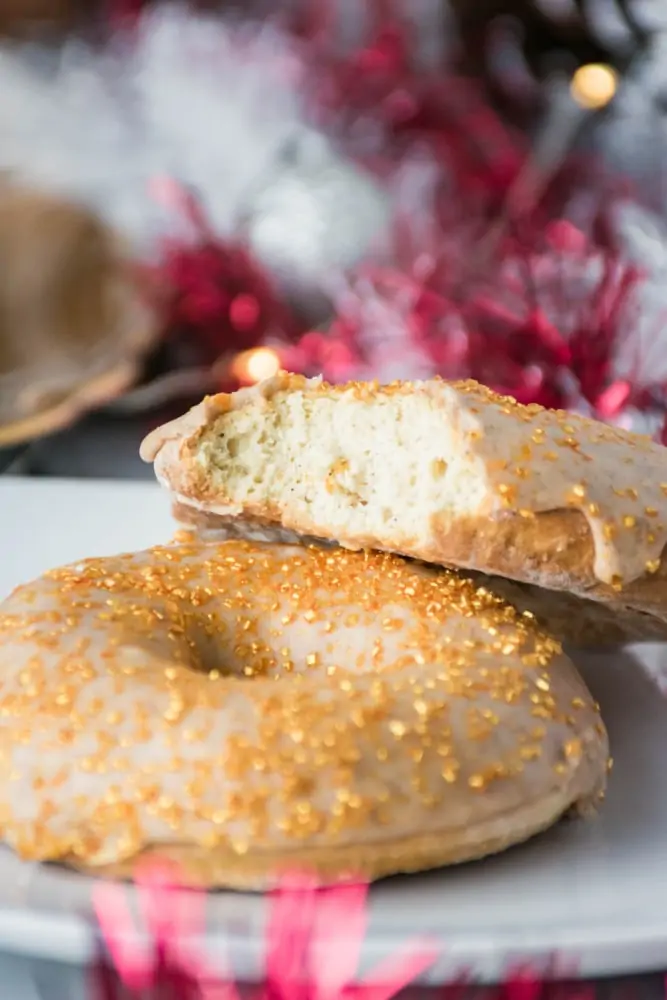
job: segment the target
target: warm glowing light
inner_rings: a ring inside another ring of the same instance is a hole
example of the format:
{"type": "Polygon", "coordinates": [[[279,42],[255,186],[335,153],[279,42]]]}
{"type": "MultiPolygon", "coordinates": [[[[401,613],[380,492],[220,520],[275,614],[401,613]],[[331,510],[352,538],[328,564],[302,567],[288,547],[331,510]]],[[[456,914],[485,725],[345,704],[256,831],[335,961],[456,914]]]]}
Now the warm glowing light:
{"type": "Polygon", "coordinates": [[[572,78],[570,87],[572,96],[581,107],[592,110],[598,110],[606,106],[615,95],[617,88],[617,74],[613,68],[605,64],[587,64],[577,69],[572,78]]]}
{"type": "Polygon", "coordinates": [[[281,367],[279,355],[273,349],[266,347],[259,347],[243,352],[236,356],[231,366],[232,375],[240,382],[253,384],[276,375],[281,367]]]}

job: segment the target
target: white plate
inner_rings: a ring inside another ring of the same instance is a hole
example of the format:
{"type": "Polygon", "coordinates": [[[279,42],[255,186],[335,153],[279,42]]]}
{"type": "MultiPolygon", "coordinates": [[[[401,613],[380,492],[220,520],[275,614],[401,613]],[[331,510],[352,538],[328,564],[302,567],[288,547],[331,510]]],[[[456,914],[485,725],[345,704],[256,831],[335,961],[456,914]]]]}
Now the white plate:
{"type": "MultiPolygon", "coordinates": [[[[667,963],[667,705],[630,655],[587,657],[582,667],[604,710],[616,761],[607,801],[599,820],[566,822],[528,844],[486,861],[421,876],[389,880],[375,887],[371,896],[371,920],[362,959],[365,966],[394,951],[408,936],[425,931],[442,941],[443,957],[429,975],[430,982],[444,982],[464,967],[480,979],[497,980],[517,959],[546,960],[555,953],[586,977],[663,969],[667,963]]],[[[147,484],[21,480],[0,479],[0,597],[13,586],[58,563],[152,544],[169,538],[173,530],[166,499],[155,486],[147,484]]],[[[89,960],[94,940],[88,919],[91,880],[58,869],[23,864],[0,848],[0,950],[78,963],[89,960]]],[[[209,896],[208,907],[211,949],[225,936],[238,974],[251,981],[260,972],[265,904],[262,896],[224,893],[209,896]]],[[[660,665],[660,647],[643,652],[660,665]]]]}

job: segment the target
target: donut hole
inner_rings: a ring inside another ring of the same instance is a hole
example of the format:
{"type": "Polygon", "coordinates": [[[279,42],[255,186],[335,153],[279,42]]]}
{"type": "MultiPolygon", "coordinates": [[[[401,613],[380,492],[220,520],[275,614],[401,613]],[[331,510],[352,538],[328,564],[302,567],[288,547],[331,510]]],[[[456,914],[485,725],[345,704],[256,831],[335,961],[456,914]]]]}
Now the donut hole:
{"type": "MultiPolygon", "coordinates": [[[[212,681],[231,679],[249,682],[267,678],[277,682],[298,674],[312,673],[330,666],[324,640],[314,638],[308,618],[301,620],[296,616],[290,625],[284,626],[282,620],[286,615],[291,618],[289,601],[281,602],[279,612],[265,608],[257,615],[245,611],[241,603],[236,609],[234,591],[223,594],[224,606],[209,611],[203,615],[189,608],[186,601],[178,610],[166,605],[155,609],[159,616],[151,634],[140,643],[122,644],[123,656],[128,666],[171,664],[199,675],[208,675],[212,681]]],[[[196,603],[200,596],[196,589],[191,596],[196,603]]],[[[242,567],[238,572],[243,576],[248,570],[242,567]]]]}

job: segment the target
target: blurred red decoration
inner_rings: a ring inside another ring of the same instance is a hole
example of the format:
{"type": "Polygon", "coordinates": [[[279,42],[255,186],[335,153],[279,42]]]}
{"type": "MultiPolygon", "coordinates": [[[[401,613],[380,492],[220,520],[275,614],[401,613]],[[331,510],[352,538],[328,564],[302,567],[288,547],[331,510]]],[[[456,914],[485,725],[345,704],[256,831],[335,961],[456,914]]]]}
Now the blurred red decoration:
{"type": "Polygon", "coordinates": [[[143,0],[106,0],[106,16],[108,21],[114,29],[123,29],[132,24],[136,21],[145,5],[143,0]]]}
{"type": "Polygon", "coordinates": [[[333,319],[328,330],[304,332],[268,273],[244,244],[220,239],[209,230],[194,196],[160,180],[155,187],[192,223],[195,240],[166,245],[160,277],[167,294],[168,326],[197,347],[205,363],[280,342],[283,366],[339,382],[351,378],[417,377],[474,378],[525,403],[583,410],[608,421],[624,421],[631,410],[665,413],[666,389],[641,370],[620,378],[615,367],[619,352],[633,335],[642,274],[623,255],[615,240],[610,209],[624,192],[620,182],[605,177],[593,159],[570,156],[539,182],[536,195],[527,201],[516,197],[517,181],[525,175],[531,151],[529,139],[497,117],[476,83],[444,71],[424,71],[418,63],[411,26],[396,13],[402,6],[389,0],[370,0],[371,39],[358,50],[341,55],[332,32],[334,1],[297,4],[301,17],[292,27],[302,46],[302,83],[312,117],[329,133],[337,136],[343,153],[371,168],[380,182],[398,188],[393,246],[380,262],[369,260],[334,282],[341,291],[332,296],[333,319]],[[427,188],[411,192],[412,204],[404,206],[399,189],[415,158],[429,164],[427,188]],[[358,135],[374,141],[359,148],[358,135]]]}
{"type": "Polygon", "coordinates": [[[191,246],[172,242],[165,247],[161,276],[166,287],[169,327],[180,335],[195,337],[206,361],[213,363],[221,356],[242,351],[260,344],[268,337],[288,338],[295,330],[295,322],[267,274],[242,244],[214,240],[191,246]]]}
{"type": "MultiPolygon", "coordinates": [[[[436,962],[440,949],[433,941],[415,938],[354,985],[366,931],[368,884],[362,880],[322,887],[308,874],[295,873],[284,876],[270,896],[266,931],[265,980],[252,994],[258,1000],[390,1000],[436,962]]],[[[223,955],[217,954],[215,963],[200,951],[205,927],[205,893],[188,888],[175,865],[152,862],[137,869],[138,907],[144,926],[138,930],[131,915],[123,885],[101,882],[94,891],[95,911],[111,966],[101,957],[94,969],[94,1000],[121,1000],[127,987],[137,997],[150,997],[154,1000],[240,1000],[240,995],[223,955]]]]}
{"type": "Polygon", "coordinates": [[[190,227],[190,240],[170,240],[165,242],[159,267],[153,277],[158,295],[162,301],[167,329],[174,335],[187,338],[197,345],[200,363],[214,364],[221,359],[255,347],[268,338],[279,336],[283,340],[294,337],[299,328],[295,318],[283,300],[270,276],[241,241],[220,239],[210,228],[195,196],[170,178],[155,178],[151,186],[151,196],[174,211],[190,227]]]}
{"type": "Polygon", "coordinates": [[[601,419],[620,420],[626,408],[664,407],[665,388],[619,380],[614,369],[620,346],[633,334],[638,291],[644,276],[619,251],[610,220],[611,208],[625,192],[622,183],[604,176],[594,160],[571,156],[540,181],[537,198],[523,204],[515,199],[517,181],[526,170],[531,150],[526,136],[507,125],[489,107],[478,84],[443,72],[425,73],[418,66],[409,28],[396,14],[397,4],[381,0],[371,4],[375,14],[375,34],[369,45],[346,60],[330,53],[330,34],[320,25],[310,36],[316,52],[315,73],[324,81],[308,90],[323,101],[324,121],[368,116],[382,126],[382,161],[374,162],[379,175],[387,177],[411,149],[427,150],[436,171],[429,207],[420,206],[422,218],[399,219],[391,266],[364,265],[351,276],[328,334],[312,333],[285,354],[286,362],[334,381],[391,371],[393,377],[401,377],[401,354],[405,361],[406,377],[416,356],[425,372],[449,378],[474,378],[525,403],[586,410],[601,419]],[[573,200],[586,204],[585,218],[577,226],[567,218],[573,200]],[[389,336],[392,326],[401,328],[403,337],[389,336]]]}
{"type": "MultiPolygon", "coordinates": [[[[420,357],[427,372],[449,378],[473,378],[523,402],[559,408],[584,407],[601,419],[616,419],[625,406],[637,405],[638,392],[615,376],[614,360],[633,320],[634,298],[642,278],[637,268],[623,261],[613,243],[597,244],[572,225],[561,220],[547,225],[541,233],[523,225],[520,237],[509,234],[483,275],[462,272],[484,249],[484,243],[461,228],[459,239],[443,233],[434,250],[417,253],[412,263],[396,269],[365,265],[353,275],[338,303],[338,314],[327,333],[310,333],[284,355],[285,363],[333,381],[371,377],[387,369],[393,377],[400,377],[401,359],[420,357]]],[[[405,247],[404,228],[399,239],[405,247]]]]}
{"type": "Polygon", "coordinates": [[[597,988],[589,982],[576,980],[576,964],[562,956],[553,956],[538,968],[526,962],[509,967],[502,982],[490,986],[477,983],[464,971],[443,987],[404,994],[445,953],[446,943],[415,937],[359,980],[358,971],[368,923],[368,885],[363,879],[321,887],[309,873],[286,873],[269,896],[263,958],[264,980],[248,990],[236,983],[223,939],[214,956],[204,951],[206,924],[206,893],[189,887],[175,864],[155,860],[139,866],[135,876],[139,925],[134,920],[127,887],[117,883],[100,881],[94,890],[93,904],[104,948],[93,967],[91,1000],[238,1000],[247,995],[257,1000],[391,1000],[399,994],[417,997],[433,996],[441,1000],[464,1000],[471,995],[480,1000],[596,1000],[597,988]]]}

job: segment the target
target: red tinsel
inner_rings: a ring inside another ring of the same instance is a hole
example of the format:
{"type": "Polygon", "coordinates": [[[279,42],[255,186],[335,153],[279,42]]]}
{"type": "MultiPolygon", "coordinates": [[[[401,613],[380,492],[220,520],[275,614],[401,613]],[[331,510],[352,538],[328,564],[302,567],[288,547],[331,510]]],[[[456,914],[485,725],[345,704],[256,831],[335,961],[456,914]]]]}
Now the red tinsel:
{"type": "Polygon", "coordinates": [[[636,398],[633,388],[616,378],[612,361],[632,319],[633,297],[642,278],[637,268],[622,261],[614,246],[595,246],[570,224],[562,221],[548,225],[542,235],[530,233],[529,241],[508,237],[490,273],[460,282],[461,260],[469,262],[481,245],[478,240],[442,242],[439,252],[420,254],[409,271],[365,265],[350,280],[338,302],[338,315],[327,333],[311,333],[285,354],[285,363],[301,370],[321,373],[328,379],[419,376],[436,373],[448,378],[473,378],[525,403],[539,403],[549,407],[585,409],[602,419],[613,419],[636,398]]]}
{"type": "Polygon", "coordinates": [[[530,151],[526,138],[510,129],[495,115],[474,83],[445,74],[424,74],[417,65],[408,27],[395,15],[395,5],[385,0],[371,5],[375,11],[375,35],[369,45],[346,60],[330,55],[326,32],[315,35],[318,73],[324,82],[310,92],[324,96],[324,111],[346,118],[370,116],[382,125],[384,164],[394,162],[415,147],[428,150],[435,172],[430,199],[418,224],[401,220],[390,267],[363,264],[349,279],[329,332],[310,334],[285,358],[292,365],[338,381],[350,377],[403,377],[436,373],[448,378],[473,377],[526,403],[585,410],[602,419],[620,420],[627,407],[643,409],[664,397],[664,386],[637,385],[617,378],[615,367],[619,346],[631,333],[642,275],[618,250],[609,214],[622,186],[603,177],[595,162],[570,157],[537,185],[537,196],[526,201],[517,196],[517,181],[525,173],[530,151]],[[581,205],[583,195],[588,204],[587,217],[577,226],[566,217],[575,197],[581,205]]]}
{"type": "Polygon", "coordinates": [[[294,319],[276,291],[270,279],[243,244],[210,240],[192,247],[173,242],[165,244],[161,275],[166,284],[171,328],[180,335],[195,336],[206,360],[213,363],[223,354],[245,350],[262,342],[268,337],[289,337],[295,325],[294,319]]]}
{"type": "MultiPolygon", "coordinates": [[[[295,872],[284,875],[269,897],[265,936],[264,979],[249,992],[255,1000],[390,1000],[411,985],[445,953],[446,943],[424,938],[411,939],[359,980],[358,971],[368,920],[368,884],[361,879],[323,887],[308,873],[295,872]]],[[[210,955],[204,950],[206,893],[188,887],[176,865],[154,861],[139,866],[136,875],[139,928],[132,917],[126,886],[101,881],[94,890],[94,906],[104,947],[93,970],[92,987],[95,1000],[202,1000],[238,1000],[247,993],[237,984],[225,952],[210,955]]],[[[464,969],[446,985],[407,995],[436,997],[440,1000],[464,1000],[471,994],[479,1000],[596,1000],[596,986],[576,979],[576,967],[563,956],[555,956],[537,967],[526,962],[509,967],[502,982],[487,987],[473,982],[464,969]]],[[[629,990],[627,1000],[635,1000],[629,990]]]]}
{"type": "Polygon", "coordinates": [[[591,161],[570,157],[548,177],[538,178],[537,194],[527,199],[517,195],[531,150],[527,138],[504,124],[489,106],[476,84],[444,72],[423,73],[415,57],[410,27],[398,17],[390,0],[374,0],[372,38],[363,48],[341,57],[332,42],[330,3],[305,5],[309,17],[300,26],[309,106],[320,124],[339,136],[343,149],[365,162],[389,187],[409,175],[416,152],[430,167],[428,187],[405,212],[399,195],[394,246],[381,265],[368,260],[350,274],[326,277],[339,290],[331,296],[335,316],[328,331],[312,331],[298,339],[299,323],[277,293],[274,283],[244,245],[222,241],[209,232],[193,198],[181,193],[179,206],[195,227],[196,242],[166,246],[161,278],[168,291],[169,327],[197,344],[206,362],[269,342],[282,341],[284,366],[340,382],[349,378],[473,377],[524,402],[582,410],[607,420],[623,421],[630,409],[665,412],[665,386],[651,383],[651,374],[620,380],[615,370],[619,346],[632,332],[642,275],[622,255],[615,241],[609,208],[619,192],[591,161]],[[359,133],[377,136],[374,148],[359,150],[350,138],[359,133]]]}
{"type": "MultiPolygon", "coordinates": [[[[368,884],[362,880],[321,887],[309,873],[284,874],[277,888],[269,895],[266,933],[265,980],[252,994],[258,1000],[390,1000],[434,964],[440,950],[435,941],[415,937],[354,985],[366,930],[368,884]]],[[[113,971],[103,955],[94,970],[95,1000],[121,1000],[127,987],[138,1000],[148,995],[154,1000],[238,1000],[241,994],[223,956],[218,954],[214,963],[202,952],[201,943],[205,926],[205,893],[188,888],[173,864],[153,863],[139,867],[136,874],[139,908],[144,926],[139,933],[129,910],[124,886],[101,882],[94,891],[95,910],[113,971]]]]}
{"type": "Polygon", "coordinates": [[[243,242],[220,240],[209,227],[196,198],[170,178],[158,178],[153,183],[151,193],[154,198],[173,210],[189,225],[192,238],[188,241],[170,240],[164,243],[160,265],[154,278],[167,315],[167,326],[173,335],[195,340],[199,349],[200,363],[214,364],[221,358],[254,347],[268,338],[292,339],[299,329],[297,321],[281,297],[272,279],[243,242]]]}

